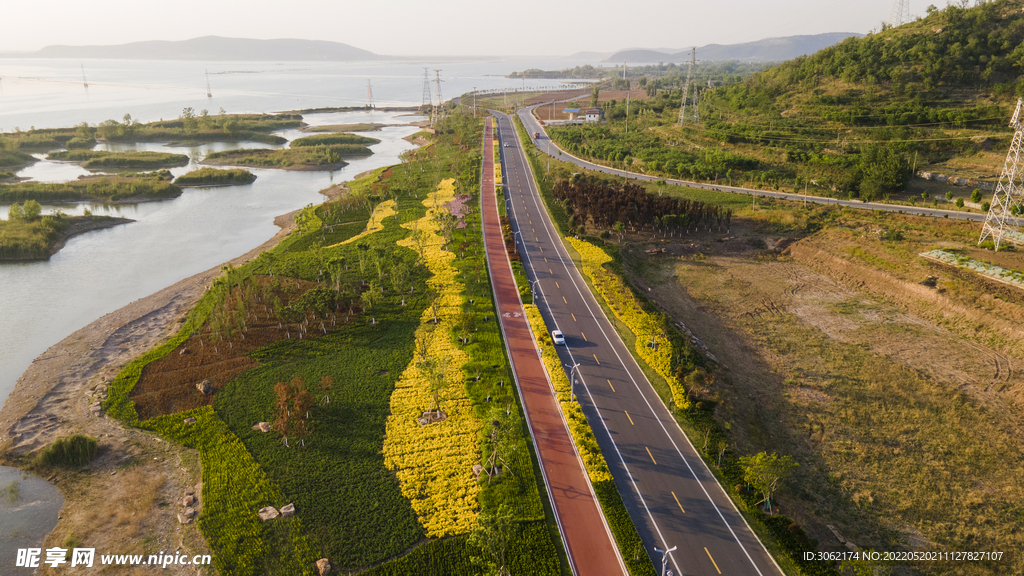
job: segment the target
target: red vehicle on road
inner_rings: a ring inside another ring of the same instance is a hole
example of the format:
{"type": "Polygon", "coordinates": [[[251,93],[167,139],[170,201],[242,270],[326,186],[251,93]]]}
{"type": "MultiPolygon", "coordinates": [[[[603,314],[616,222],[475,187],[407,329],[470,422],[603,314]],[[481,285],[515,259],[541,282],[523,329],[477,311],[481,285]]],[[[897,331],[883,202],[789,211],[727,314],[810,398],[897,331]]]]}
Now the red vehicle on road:
{"type": "Polygon", "coordinates": [[[534,132],[533,134],[533,138],[535,139],[539,138],[539,132],[534,132]]]}

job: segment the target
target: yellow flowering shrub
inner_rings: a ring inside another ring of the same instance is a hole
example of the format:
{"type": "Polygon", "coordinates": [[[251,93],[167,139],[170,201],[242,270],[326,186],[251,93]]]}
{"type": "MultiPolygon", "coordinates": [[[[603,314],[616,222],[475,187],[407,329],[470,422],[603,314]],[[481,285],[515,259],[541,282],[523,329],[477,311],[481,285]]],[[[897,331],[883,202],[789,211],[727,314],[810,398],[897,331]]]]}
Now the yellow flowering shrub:
{"type": "Polygon", "coordinates": [[[603,267],[612,260],[608,254],[593,244],[573,237],[565,238],[580,255],[584,273],[589,277],[597,291],[619,320],[623,322],[635,335],[635,350],[641,358],[669,383],[674,401],[678,408],[683,409],[690,406],[684,388],[672,374],[671,364],[672,348],[666,344],[654,349],[647,345],[653,335],[662,335],[662,328],[657,319],[645,311],[621,278],[603,267]]]}
{"type": "Polygon", "coordinates": [[[570,400],[570,383],[548,334],[547,328],[539,311],[534,305],[524,304],[523,308],[542,355],[542,360],[556,393],[559,405],[568,423],[570,432],[586,468],[592,483],[611,481],[612,477],[591,429],[579,404],[570,400]]]}
{"type": "Polygon", "coordinates": [[[365,229],[360,233],[341,242],[327,247],[329,248],[354,242],[372,233],[382,229],[384,219],[395,215],[395,200],[391,199],[378,203],[375,207],[365,229]]]}
{"type": "MultiPolygon", "coordinates": [[[[426,283],[439,294],[438,325],[433,325],[433,312],[429,307],[425,310],[415,336],[417,340],[427,338],[430,352],[436,359],[447,360],[447,387],[440,404],[448,419],[422,427],[417,420],[431,405],[430,383],[414,358],[401,375],[391,397],[383,449],[386,467],[396,473],[402,492],[409,500],[428,536],[433,538],[467,533],[477,526],[479,485],[472,475],[472,467],[481,460],[478,440],[482,424],[476,417],[464,387],[462,366],[468,361],[468,355],[452,343],[450,333],[460,311],[462,286],[457,279],[457,271],[451,263],[456,255],[442,249],[443,240],[433,216],[455,197],[454,179],[446,179],[423,202],[428,209],[424,218],[402,225],[426,233],[424,259],[432,276],[426,283]]],[[[416,251],[417,247],[411,238],[405,238],[397,243],[416,251]]]]}
{"type": "Polygon", "coordinates": [[[499,142],[495,138],[493,147],[494,151],[494,156],[493,154],[494,162],[494,181],[496,185],[502,182],[502,172],[500,158],[500,149],[499,142]]]}

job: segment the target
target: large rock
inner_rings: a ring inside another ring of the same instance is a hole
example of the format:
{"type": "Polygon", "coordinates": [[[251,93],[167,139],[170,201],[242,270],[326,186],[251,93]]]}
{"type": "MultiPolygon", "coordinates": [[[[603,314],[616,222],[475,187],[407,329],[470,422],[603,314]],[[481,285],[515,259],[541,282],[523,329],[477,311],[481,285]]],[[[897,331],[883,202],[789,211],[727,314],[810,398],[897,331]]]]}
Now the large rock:
{"type": "Polygon", "coordinates": [[[271,506],[269,506],[259,510],[258,514],[262,521],[266,521],[271,520],[276,518],[280,515],[277,509],[271,506]]]}
{"type": "Polygon", "coordinates": [[[182,502],[182,506],[187,508],[193,506],[196,502],[195,496],[191,495],[186,495],[182,502]]]}
{"type": "Polygon", "coordinates": [[[177,518],[180,524],[189,524],[192,520],[192,518],[183,514],[177,514],[177,518]]]}
{"type": "Polygon", "coordinates": [[[191,507],[186,507],[183,513],[186,517],[190,518],[194,518],[196,514],[196,513],[195,509],[191,507]]]}
{"type": "Polygon", "coordinates": [[[264,433],[270,432],[272,429],[272,425],[267,422],[260,422],[251,427],[254,430],[258,430],[264,433]]]}
{"type": "Polygon", "coordinates": [[[293,516],[295,513],[295,507],[293,503],[289,503],[280,509],[281,516],[285,518],[293,516]]]}
{"type": "Polygon", "coordinates": [[[474,464],[472,467],[472,471],[475,479],[479,479],[480,475],[481,474],[483,470],[483,466],[479,464],[474,464]]]}
{"type": "Polygon", "coordinates": [[[213,394],[214,390],[214,387],[212,382],[208,380],[204,380],[201,382],[196,384],[196,388],[205,395],[213,394]]]}
{"type": "Polygon", "coordinates": [[[316,564],[319,576],[323,576],[329,574],[331,571],[331,566],[329,562],[326,558],[322,558],[317,561],[316,564]]]}
{"type": "Polygon", "coordinates": [[[193,417],[189,417],[183,420],[183,422],[188,425],[194,424],[198,421],[193,417]]]}

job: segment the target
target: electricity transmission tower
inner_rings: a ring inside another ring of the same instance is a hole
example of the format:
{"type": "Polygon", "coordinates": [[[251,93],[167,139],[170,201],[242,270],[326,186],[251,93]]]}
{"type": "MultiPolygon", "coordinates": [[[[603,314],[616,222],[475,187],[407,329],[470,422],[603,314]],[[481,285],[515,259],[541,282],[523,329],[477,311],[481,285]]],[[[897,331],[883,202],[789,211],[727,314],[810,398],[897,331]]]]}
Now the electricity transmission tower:
{"type": "Polygon", "coordinates": [[[371,80],[368,78],[367,85],[367,107],[370,109],[375,109],[374,99],[373,97],[371,80]]]}
{"type": "Polygon", "coordinates": [[[422,104],[424,107],[432,105],[432,100],[429,76],[428,73],[428,68],[424,67],[423,91],[422,104]]]}
{"type": "Polygon", "coordinates": [[[434,80],[437,103],[435,106],[435,118],[439,120],[439,116],[442,112],[443,103],[444,103],[442,94],[441,85],[442,79],[441,81],[440,74],[441,70],[435,68],[435,80],[434,80]]]}
{"type": "Polygon", "coordinates": [[[1010,125],[1016,131],[1004,163],[1004,167],[995,191],[979,240],[979,246],[986,238],[991,237],[997,251],[1003,239],[1016,244],[1024,244],[1024,235],[1019,231],[1024,191],[1024,158],[1021,157],[1024,146],[1024,128],[1020,116],[1023,101],[1019,98],[1010,125]]]}
{"type": "Polygon", "coordinates": [[[683,87],[682,101],[679,119],[679,126],[682,127],[686,121],[686,106],[689,95],[689,88],[692,76],[693,67],[696,65],[695,50],[695,46],[691,51],[691,56],[688,67],[687,77],[683,87]]]}
{"type": "Polygon", "coordinates": [[[910,21],[909,7],[910,1],[908,0],[894,0],[888,23],[892,27],[897,27],[910,21]]]}

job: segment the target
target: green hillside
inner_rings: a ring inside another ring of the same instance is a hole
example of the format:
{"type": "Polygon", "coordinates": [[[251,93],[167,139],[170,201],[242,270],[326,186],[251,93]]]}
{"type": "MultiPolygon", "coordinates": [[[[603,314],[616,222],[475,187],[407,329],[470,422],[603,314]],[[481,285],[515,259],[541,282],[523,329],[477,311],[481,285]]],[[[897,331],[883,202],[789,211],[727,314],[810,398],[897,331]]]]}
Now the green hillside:
{"type": "Polygon", "coordinates": [[[991,180],[998,175],[1011,133],[1007,126],[1017,96],[1024,95],[1024,18],[1019,1],[996,1],[970,8],[950,6],[940,10],[929,7],[929,15],[919,20],[843,43],[756,73],[740,83],[723,75],[718,88],[701,91],[699,126],[690,115],[684,128],[678,127],[681,90],[664,90],[645,101],[632,101],[629,112],[629,134],[625,133],[626,108],[624,101],[606,103],[607,125],[554,128],[551,134],[571,151],[609,163],[653,174],[780,189],[807,188],[812,193],[843,197],[917,199],[905,192],[913,168],[991,180]]]}

